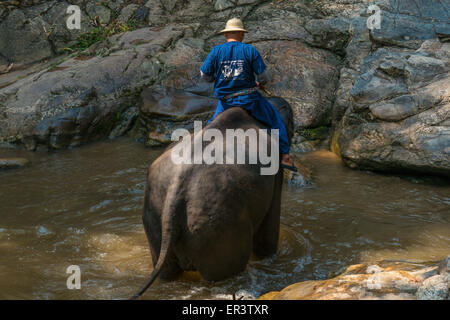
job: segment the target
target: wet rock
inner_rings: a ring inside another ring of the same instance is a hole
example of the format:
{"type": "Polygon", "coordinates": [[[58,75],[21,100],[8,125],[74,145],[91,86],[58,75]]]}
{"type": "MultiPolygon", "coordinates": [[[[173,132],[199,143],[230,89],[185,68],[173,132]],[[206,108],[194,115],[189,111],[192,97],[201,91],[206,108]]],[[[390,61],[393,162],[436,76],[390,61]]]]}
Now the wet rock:
{"type": "Polygon", "coordinates": [[[312,175],[311,170],[302,164],[300,160],[294,155],[292,155],[291,158],[294,162],[294,163],[298,170],[298,172],[294,172],[290,170],[283,170],[284,179],[289,186],[295,188],[301,188],[306,186],[311,183],[312,179],[312,175]]]}
{"type": "Polygon", "coordinates": [[[426,264],[407,262],[397,262],[384,260],[371,265],[361,264],[350,266],[341,274],[331,279],[326,280],[306,281],[291,285],[278,292],[270,292],[260,297],[259,300],[321,300],[325,299],[342,300],[364,300],[368,299],[383,300],[397,300],[430,299],[437,300],[448,299],[450,280],[449,275],[435,275],[438,269],[439,261],[431,266],[426,264]]]}
{"type": "Polygon", "coordinates": [[[147,145],[158,145],[171,143],[171,133],[178,128],[182,128],[193,129],[193,122],[197,120],[205,122],[213,115],[217,105],[217,100],[209,97],[201,96],[178,89],[163,87],[159,86],[142,90],[139,119],[144,128],[148,133],[145,140],[147,145]]]}
{"type": "Polygon", "coordinates": [[[24,158],[0,158],[0,169],[6,169],[13,168],[22,167],[26,166],[29,162],[30,161],[24,158]]]}
{"type": "MultiPolygon", "coordinates": [[[[368,30],[367,25],[369,3],[365,0],[334,1],[328,0],[309,1],[203,0],[186,1],[174,0],[85,2],[82,6],[82,30],[68,30],[65,25],[67,1],[37,1],[35,5],[15,4],[1,14],[0,31],[0,72],[5,72],[9,67],[40,60],[65,52],[67,47],[76,43],[78,36],[93,29],[89,19],[98,15],[103,23],[111,22],[110,8],[122,23],[139,20],[161,29],[143,28],[130,33],[116,35],[103,42],[94,44],[86,52],[85,60],[54,66],[51,72],[39,72],[14,82],[0,81],[0,111],[0,140],[26,144],[30,149],[42,143],[60,147],[92,139],[89,133],[86,139],[74,138],[86,134],[72,118],[68,110],[95,105],[98,111],[91,125],[91,132],[102,132],[106,135],[117,127],[117,134],[129,131],[127,119],[120,125],[114,119],[138,100],[142,87],[161,85],[204,96],[211,96],[211,87],[199,83],[199,69],[211,47],[224,42],[223,36],[217,34],[230,16],[242,17],[248,31],[244,40],[256,46],[263,55],[273,79],[268,88],[273,94],[286,98],[294,108],[295,129],[332,127],[331,147],[350,167],[389,171],[403,170],[448,175],[448,88],[449,43],[448,6],[445,1],[411,0],[400,1],[382,0],[374,2],[382,9],[382,29],[368,30]],[[86,97],[93,87],[99,96],[95,99],[86,97]],[[42,95],[42,99],[37,101],[25,97],[42,95]],[[175,33],[170,26],[179,28],[175,33]]],[[[313,150],[328,142],[328,138],[312,139],[296,134],[293,150],[302,151],[313,150]]],[[[174,122],[166,121],[145,134],[165,142],[174,122]]],[[[150,128],[143,117],[138,123],[150,128]]]]}
{"type": "Polygon", "coordinates": [[[448,256],[443,260],[442,260],[439,266],[439,274],[444,275],[450,273],[450,256],[448,256]]]}
{"type": "Polygon", "coordinates": [[[447,274],[443,275],[436,275],[425,280],[423,282],[417,291],[417,298],[420,300],[449,300],[449,296],[450,276],[447,274]]]}
{"type": "Polygon", "coordinates": [[[120,113],[119,111],[116,115],[114,127],[111,131],[108,138],[113,139],[117,137],[125,135],[127,132],[131,130],[138,116],[139,111],[137,107],[129,107],[131,108],[127,108],[124,112],[120,113]]]}

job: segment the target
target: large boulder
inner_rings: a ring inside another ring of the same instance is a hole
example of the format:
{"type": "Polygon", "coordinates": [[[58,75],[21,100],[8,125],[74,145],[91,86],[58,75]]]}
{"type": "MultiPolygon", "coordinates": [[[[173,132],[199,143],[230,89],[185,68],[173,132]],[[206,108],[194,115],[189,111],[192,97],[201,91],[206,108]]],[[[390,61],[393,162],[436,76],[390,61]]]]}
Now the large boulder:
{"type": "Polygon", "coordinates": [[[289,101],[293,108],[294,114],[295,129],[316,127],[329,125],[331,121],[332,110],[334,98],[334,94],[338,82],[339,68],[339,59],[333,54],[325,50],[312,48],[300,42],[286,41],[263,41],[255,44],[268,66],[269,73],[271,78],[270,88],[270,92],[276,96],[280,96],[289,101]]]}
{"type": "Polygon", "coordinates": [[[313,280],[301,282],[291,285],[278,292],[276,291],[267,293],[261,296],[258,300],[449,300],[450,273],[440,271],[438,263],[422,263],[387,261],[380,261],[372,264],[360,264],[349,266],[344,272],[333,278],[326,280],[313,280]]]}
{"type": "Polygon", "coordinates": [[[0,158],[0,169],[6,169],[22,167],[26,166],[29,162],[30,161],[24,158],[0,158]]]}
{"type": "Polygon", "coordinates": [[[431,0],[415,1],[411,0],[399,1],[382,0],[373,2],[381,9],[381,28],[370,30],[365,26],[370,14],[363,10],[356,16],[350,19],[349,33],[351,37],[345,49],[344,67],[340,70],[340,78],[333,109],[333,135],[331,141],[331,149],[341,156],[346,164],[351,167],[391,172],[401,171],[438,174],[446,176],[450,175],[449,78],[450,45],[447,40],[450,33],[447,13],[450,6],[444,2],[431,0]]]}
{"type": "Polygon", "coordinates": [[[12,10],[2,22],[0,19],[0,56],[3,56],[10,63],[14,63],[16,67],[43,60],[63,52],[63,49],[75,43],[80,34],[87,32],[92,29],[88,16],[81,10],[81,30],[75,29],[71,30],[67,28],[66,21],[69,16],[66,11],[70,4],[65,1],[45,1],[34,6],[29,6],[12,10]]]}
{"type": "Polygon", "coordinates": [[[448,55],[450,44],[435,40],[425,42],[419,50],[400,50],[380,48],[364,60],[361,71],[349,92],[351,99],[351,105],[345,112],[334,134],[333,147],[342,157],[346,164],[352,167],[359,167],[385,171],[415,171],[450,176],[450,85],[450,67],[448,55]]]}
{"type": "Polygon", "coordinates": [[[10,13],[4,21],[0,25],[0,52],[9,62],[23,63],[27,63],[44,59],[50,57],[52,54],[51,44],[48,40],[44,30],[50,30],[50,25],[43,20],[40,16],[31,19],[27,19],[24,13],[20,10],[16,9],[10,13]]]}
{"type": "Polygon", "coordinates": [[[24,144],[27,148],[32,150],[41,145],[51,148],[64,148],[77,145],[101,137],[107,136],[120,119],[120,114],[129,108],[137,105],[142,88],[156,81],[161,67],[154,55],[164,50],[174,41],[183,35],[183,27],[170,26],[155,30],[147,28],[114,36],[99,50],[109,52],[105,57],[97,55],[69,59],[58,65],[25,77],[0,90],[0,142],[24,144]]]}
{"type": "Polygon", "coordinates": [[[171,143],[171,133],[178,128],[193,129],[194,121],[201,121],[205,124],[207,120],[211,118],[217,106],[217,100],[213,98],[199,95],[182,90],[168,87],[159,86],[157,87],[149,88],[142,90],[139,119],[144,129],[144,134],[145,144],[152,146],[171,143]]]}

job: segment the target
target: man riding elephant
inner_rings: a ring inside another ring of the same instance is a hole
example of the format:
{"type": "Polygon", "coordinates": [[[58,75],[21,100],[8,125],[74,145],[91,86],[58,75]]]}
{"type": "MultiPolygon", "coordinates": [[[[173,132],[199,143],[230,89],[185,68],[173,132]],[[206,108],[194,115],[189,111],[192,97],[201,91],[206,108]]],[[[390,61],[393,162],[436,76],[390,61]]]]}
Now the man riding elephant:
{"type": "MultiPolygon", "coordinates": [[[[189,159],[194,159],[196,154],[196,143],[201,137],[200,150],[206,150],[211,145],[202,138],[213,132],[225,137],[228,132],[257,132],[257,151],[244,147],[244,159],[249,159],[253,152],[274,150],[278,164],[280,154],[277,142],[273,146],[267,129],[273,127],[281,130],[283,154],[288,154],[294,126],[292,108],[286,100],[275,96],[263,100],[257,92],[235,95],[236,89],[245,90],[238,83],[255,84],[254,80],[233,80],[256,70],[259,75],[265,70],[262,60],[257,58],[257,50],[238,42],[229,44],[231,48],[236,47],[239,54],[253,54],[254,67],[244,62],[229,63],[221,69],[230,80],[228,90],[222,85],[226,82],[216,81],[219,96],[234,96],[221,100],[215,116],[209,124],[198,132],[184,135],[183,140],[173,144],[151,164],[148,172],[144,198],[143,223],[150,247],[154,269],[146,283],[133,298],[137,298],[159,277],[166,280],[173,280],[184,271],[198,271],[204,280],[219,281],[244,271],[252,253],[257,257],[267,257],[277,252],[279,235],[283,170],[278,170],[273,174],[263,175],[260,170],[268,164],[263,161],[239,164],[237,152],[221,154],[225,158],[233,160],[227,165],[224,160],[217,163],[174,162],[173,157],[174,150],[186,150],[189,159]]],[[[227,150],[227,140],[213,140],[218,150],[227,150]]],[[[203,68],[205,75],[211,75],[212,66],[203,68]]],[[[237,56],[235,60],[241,60],[246,58],[237,56]]],[[[231,49],[230,58],[235,58],[231,49]]],[[[251,142],[239,144],[246,146],[251,142]]]]}
{"type": "Polygon", "coordinates": [[[219,101],[215,114],[209,122],[216,118],[218,114],[231,107],[240,107],[248,111],[251,116],[265,124],[271,129],[278,129],[280,134],[281,167],[294,171],[298,171],[289,156],[289,142],[285,126],[280,116],[277,111],[268,100],[263,97],[256,89],[259,88],[264,89],[268,79],[267,70],[265,63],[256,48],[251,45],[242,43],[246,31],[241,20],[237,18],[232,18],[226,24],[226,28],[219,33],[225,34],[226,43],[214,47],[206,59],[200,70],[202,79],[209,82],[214,81],[214,92],[215,96],[219,101]]]}

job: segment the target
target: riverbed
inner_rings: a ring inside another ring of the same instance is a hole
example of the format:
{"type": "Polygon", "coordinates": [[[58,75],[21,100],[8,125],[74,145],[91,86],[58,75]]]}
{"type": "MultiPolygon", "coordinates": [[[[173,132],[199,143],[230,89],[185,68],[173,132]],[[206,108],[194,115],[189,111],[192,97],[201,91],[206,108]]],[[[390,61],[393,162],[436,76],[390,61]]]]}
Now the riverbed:
{"type": "MultiPolygon", "coordinates": [[[[143,195],[147,167],[164,149],[149,149],[127,137],[110,141],[102,141],[73,149],[47,153],[5,149],[0,149],[0,157],[26,157],[31,163],[24,168],[0,171],[0,299],[127,299],[145,282],[152,269],[150,251],[141,221],[143,195]],[[67,278],[66,269],[71,265],[78,265],[81,271],[81,290],[69,290],[66,285],[67,278]]],[[[324,279],[348,265],[385,259],[417,261],[432,261],[439,260],[450,254],[450,183],[440,178],[382,174],[352,170],[345,167],[337,156],[325,150],[299,155],[304,165],[312,170],[312,182],[301,189],[283,185],[280,243],[277,255],[260,261],[252,260],[244,272],[230,279],[215,283],[204,281],[192,272],[173,282],[156,281],[144,295],[144,299],[231,299],[233,294],[250,299],[300,281],[324,279]]]]}

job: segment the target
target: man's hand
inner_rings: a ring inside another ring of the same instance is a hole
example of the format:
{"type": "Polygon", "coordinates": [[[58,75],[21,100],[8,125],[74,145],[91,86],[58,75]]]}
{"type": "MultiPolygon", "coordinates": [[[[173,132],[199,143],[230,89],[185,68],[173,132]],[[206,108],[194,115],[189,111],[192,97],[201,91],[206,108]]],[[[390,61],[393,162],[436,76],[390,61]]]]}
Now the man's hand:
{"type": "Polygon", "coordinates": [[[266,86],[265,85],[260,83],[261,82],[256,81],[256,84],[258,88],[264,91],[266,90],[266,86]]]}

